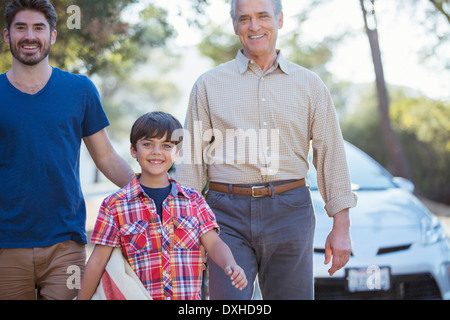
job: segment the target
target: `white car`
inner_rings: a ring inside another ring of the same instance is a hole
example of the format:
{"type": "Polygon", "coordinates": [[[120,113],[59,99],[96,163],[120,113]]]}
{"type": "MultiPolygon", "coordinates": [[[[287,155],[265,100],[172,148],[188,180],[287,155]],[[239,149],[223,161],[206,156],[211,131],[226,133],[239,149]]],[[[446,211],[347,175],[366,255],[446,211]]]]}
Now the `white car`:
{"type": "Polygon", "coordinates": [[[346,150],[353,188],[358,196],[358,205],[350,210],[352,246],[352,255],[347,265],[330,277],[327,272],[331,265],[324,265],[325,242],[332,225],[332,219],[327,216],[323,208],[324,204],[317,188],[314,168],[311,164],[309,177],[312,197],[316,213],[316,231],[314,243],[314,261],[315,299],[450,299],[450,242],[439,219],[430,212],[413,193],[414,185],[404,178],[395,178],[373,159],[356,147],[346,142],[346,150]]]}

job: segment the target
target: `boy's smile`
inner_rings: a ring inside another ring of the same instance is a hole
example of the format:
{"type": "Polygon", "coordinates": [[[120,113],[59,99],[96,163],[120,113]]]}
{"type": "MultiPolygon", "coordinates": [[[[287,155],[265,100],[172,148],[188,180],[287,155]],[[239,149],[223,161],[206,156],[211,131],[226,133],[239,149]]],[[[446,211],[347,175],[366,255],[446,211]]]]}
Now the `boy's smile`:
{"type": "Polygon", "coordinates": [[[167,173],[179,156],[180,152],[176,150],[176,146],[173,142],[167,141],[167,134],[160,138],[141,138],[136,144],[136,151],[131,145],[131,154],[138,162],[141,168],[142,172],[140,180],[140,183],[148,187],[154,187],[159,188],[167,186],[169,182],[167,177],[167,173]]]}

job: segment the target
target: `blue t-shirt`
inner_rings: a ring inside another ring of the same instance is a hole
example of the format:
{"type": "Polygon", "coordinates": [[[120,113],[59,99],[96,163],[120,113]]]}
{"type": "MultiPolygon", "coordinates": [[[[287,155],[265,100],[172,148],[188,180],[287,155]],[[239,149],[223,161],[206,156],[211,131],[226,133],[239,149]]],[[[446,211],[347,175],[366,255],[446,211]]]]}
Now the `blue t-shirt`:
{"type": "Polygon", "coordinates": [[[171,189],[172,186],[170,185],[166,187],[160,188],[153,188],[147,187],[141,184],[142,190],[146,193],[149,198],[153,199],[154,202],[157,210],[157,212],[162,222],[162,206],[164,201],[170,193],[171,189]]]}
{"type": "Polygon", "coordinates": [[[81,139],[91,135],[110,125],[103,110],[98,92],[94,85],[87,77],[72,74],[53,67],[52,75],[45,87],[39,92],[33,95],[24,93],[15,88],[8,80],[5,73],[0,75],[0,248],[17,248],[49,246],[64,241],[71,240],[81,243],[86,243],[86,210],[80,184],[79,169],[81,139]]]}

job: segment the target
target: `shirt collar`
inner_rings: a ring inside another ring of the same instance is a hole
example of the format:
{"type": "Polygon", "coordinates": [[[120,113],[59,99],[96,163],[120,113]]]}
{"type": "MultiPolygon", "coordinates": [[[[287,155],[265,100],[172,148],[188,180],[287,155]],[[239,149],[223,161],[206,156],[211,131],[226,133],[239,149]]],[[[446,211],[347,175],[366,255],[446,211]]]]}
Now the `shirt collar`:
{"type": "MultiPolygon", "coordinates": [[[[253,61],[247,58],[243,53],[243,49],[240,49],[237,54],[236,59],[238,66],[239,71],[242,75],[249,67],[249,64],[253,63],[253,61]]],[[[277,50],[277,57],[275,65],[280,68],[283,73],[289,74],[290,72],[287,61],[284,58],[280,50],[277,50]]]]}
{"type": "MultiPolygon", "coordinates": [[[[127,200],[129,200],[133,199],[137,197],[141,194],[145,194],[139,182],[139,180],[140,174],[136,174],[129,184],[125,187],[126,191],[127,200]]],[[[185,192],[179,183],[169,175],[168,174],[168,178],[171,184],[171,189],[170,193],[175,197],[180,194],[188,199],[189,197],[185,192]]]]}

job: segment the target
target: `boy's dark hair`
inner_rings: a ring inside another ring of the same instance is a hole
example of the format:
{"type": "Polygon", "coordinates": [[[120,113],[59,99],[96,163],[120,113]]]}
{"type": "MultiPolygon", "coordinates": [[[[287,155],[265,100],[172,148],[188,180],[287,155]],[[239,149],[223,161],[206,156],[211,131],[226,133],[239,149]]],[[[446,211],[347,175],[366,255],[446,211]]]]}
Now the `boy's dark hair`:
{"type": "Polygon", "coordinates": [[[52,4],[47,0],[13,0],[5,7],[5,28],[9,31],[16,14],[24,10],[28,10],[37,11],[43,14],[50,26],[50,30],[52,31],[56,29],[57,16],[54,8],[52,4]]]}
{"type": "Polygon", "coordinates": [[[178,150],[181,148],[181,143],[183,139],[182,132],[182,125],[175,117],[170,114],[163,112],[158,111],[145,114],[138,118],[133,125],[131,130],[130,139],[131,144],[136,151],[136,143],[143,138],[154,138],[161,139],[167,133],[166,139],[176,145],[178,150]]]}

